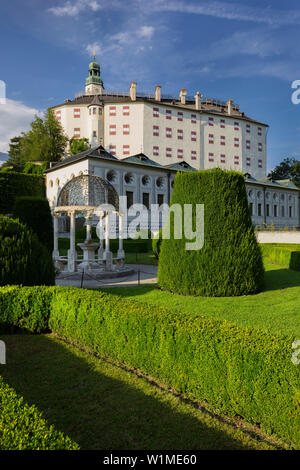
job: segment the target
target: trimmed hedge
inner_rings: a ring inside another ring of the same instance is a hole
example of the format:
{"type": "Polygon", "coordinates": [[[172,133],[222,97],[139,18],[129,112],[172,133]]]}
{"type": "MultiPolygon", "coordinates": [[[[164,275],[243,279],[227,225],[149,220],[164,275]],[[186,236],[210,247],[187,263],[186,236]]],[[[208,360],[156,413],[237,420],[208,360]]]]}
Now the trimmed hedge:
{"type": "MultiPolygon", "coordinates": [[[[207,403],[210,408],[216,412],[233,416],[239,415],[250,423],[259,424],[267,432],[275,434],[296,448],[300,448],[299,406],[300,394],[300,381],[299,366],[294,365],[291,360],[293,338],[276,335],[257,329],[244,327],[231,323],[206,317],[196,317],[183,313],[179,316],[176,312],[112,295],[88,290],[82,291],[75,288],[62,288],[56,287],[51,289],[43,288],[40,298],[36,297],[34,288],[20,289],[18,293],[10,290],[15,288],[0,288],[0,311],[3,316],[15,294],[15,305],[25,297],[22,306],[24,316],[31,330],[41,331],[49,319],[49,328],[60,337],[100,355],[140,370],[189,398],[207,403]],[[38,305],[34,307],[35,299],[38,305]]],[[[14,322],[13,309],[7,321],[14,322]]],[[[17,316],[19,325],[22,320],[17,316]]]]}
{"type": "Polygon", "coordinates": [[[17,197],[15,203],[13,211],[14,217],[18,219],[32,229],[42,244],[52,253],[53,247],[53,222],[48,200],[45,198],[41,198],[30,196],[26,196],[24,197],[17,197]]]}
{"type": "Polygon", "coordinates": [[[25,225],[16,220],[0,215],[0,285],[19,284],[30,286],[39,285],[53,285],[55,281],[55,274],[53,262],[51,255],[45,246],[41,244],[36,235],[25,225]]]}
{"type": "Polygon", "coordinates": [[[4,172],[0,172],[0,214],[5,214],[12,213],[16,198],[19,196],[33,196],[42,198],[45,197],[45,187],[44,178],[37,176],[27,175],[20,173],[10,172],[8,173],[4,172]]]}
{"type": "Polygon", "coordinates": [[[34,406],[30,406],[11,388],[6,384],[0,375],[0,450],[78,450],[79,446],[68,437],[62,433],[55,430],[53,426],[49,426],[43,417],[42,413],[34,406]]]}
{"type": "MultiPolygon", "coordinates": [[[[177,173],[171,200],[171,206],[178,203],[184,211],[184,204],[193,205],[192,225],[196,228],[196,204],[204,204],[204,245],[201,249],[186,251],[186,243],[192,241],[186,239],[184,234],[181,239],[174,239],[174,216],[170,211],[170,239],[163,239],[161,247],[158,271],[158,283],[161,288],[173,292],[186,295],[203,296],[235,296],[253,294],[258,292],[263,288],[264,270],[260,248],[257,242],[248,205],[244,178],[241,174],[234,171],[224,171],[220,169],[183,173],[177,173]]],[[[182,216],[182,233],[185,234],[184,219],[182,216]]]]}
{"type": "Polygon", "coordinates": [[[282,247],[274,245],[262,244],[261,246],[262,254],[269,262],[289,267],[291,269],[296,271],[300,271],[300,251],[298,251],[293,247],[284,246],[282,247]]]}
{"type": "Polygon", "coordinates": [[[55,287],[48,287],[42,286],[30,287],[10,286],[0,287],[0,333],[4,334],[9,331],[14,331],[14,328],[21,329],[33,333],[40,333],[49,331],[49,320],[51,309],[52,298],[55,287]]]}

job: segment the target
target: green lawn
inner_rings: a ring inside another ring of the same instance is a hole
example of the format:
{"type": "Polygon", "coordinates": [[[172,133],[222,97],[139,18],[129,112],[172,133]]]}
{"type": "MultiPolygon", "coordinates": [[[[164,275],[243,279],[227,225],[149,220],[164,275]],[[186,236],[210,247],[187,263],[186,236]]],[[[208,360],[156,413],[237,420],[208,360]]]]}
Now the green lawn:
{"type": "Polygon", "coordinates": [[[87,354],[56,339],[51,335],[11,335],[0,337],[5,341],[7,348],[7,365],[1,367],[1,372],[5,381],[17,391],[30,404],[35,404],[43,413],[49,424],[53,424],[57,430],[61,430],[79,444],[82,449],[175,449],[234,449],[275,449],[281,447],[271,442],[266,436],[258,436],[255,430],[244,426],[240,426],[221,417],[217,418],[178,398],[129,372],[87,354]]]}
{"type": "Polygon", "coordinates": [[[276,265],[266,265],[265,286],[264,291],[256,295],[222,298],[214,298],[192,297],[177,295],[161,291],[155,286],[116,287],[104,289],[114,294],[129,297],[141,302],[146,302],[167,307],[178,312],[189,312],[193,315],[200,315],[223,319],[245,326],[251,326],[266,329],[272,332],[292,336],[300,340],[300,272],[293,271],[276,265]]]}

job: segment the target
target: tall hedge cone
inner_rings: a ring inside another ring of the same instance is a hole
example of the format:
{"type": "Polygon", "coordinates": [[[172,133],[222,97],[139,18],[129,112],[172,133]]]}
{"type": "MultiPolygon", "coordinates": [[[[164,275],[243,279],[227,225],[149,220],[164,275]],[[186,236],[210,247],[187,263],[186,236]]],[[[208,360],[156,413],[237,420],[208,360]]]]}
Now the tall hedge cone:
{"type": "MultiPolygon", "coordinates": [[[[204,244],[202,249],[187,251],[185,245],[191,241],[183,235],[182,239],[174,239],[174,224],[179,223],[170,212],[169,220],[171,237],[162,241],[158,273],[158,283],[161,288],[178,294],[201,296],[237,296],[257,293],[263,288],[264,270],[260,248],[256,240],[249,210],[244,180],[242,174],[232,171],[225,171],[218,169],[200,171],[192,173],[178,173],[175,179],[175,183],[170,205],[179,204],[183,208],[184,204],[193,204],[193,225],[195,229],[196,204],[204,204],[204,244]]],[[[182,217],[182,230],[184,235],[184,229],[183,225],[184,217],[182,217]]]]}

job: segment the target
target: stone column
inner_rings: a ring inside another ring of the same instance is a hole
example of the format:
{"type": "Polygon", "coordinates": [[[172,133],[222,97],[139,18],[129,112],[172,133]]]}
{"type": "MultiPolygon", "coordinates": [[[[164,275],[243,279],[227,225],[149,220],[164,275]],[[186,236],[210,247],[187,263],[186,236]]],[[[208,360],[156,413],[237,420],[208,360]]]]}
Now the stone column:
{"type": "Polygon", "coordinates": [[[91,221],[92,217],[89,213],[86,217],[86,239],[85,241],[87,242],[91,240],[92,239],[91,232],[91,221]]]}
{"type": "MultiPolygon", "coordinates": [[[[99,239],[98,259],[98,261],[102,261],[103,259],[104,253],[103,242],[103,238],[100,236],[99,239]]],[[[101,234],[102,228],[103,230],[102,224],[103,226],[103,218],[100,214],[99,221],[100,234],[101,234]]]]}
{"type": "Polygon", "coordinates": [[[104,257],[106,261],[105,266],[105,270],[110,271],[112,271],[112,253],[110,250],[109,230],[109,213],[107,213],[106,217],[105,244],[105,250],[104,257]]]}
{"type": "Polygon", "coordinates": [[[76,264],[77,254],[75,246],[75,210],[73,213],[73,211],[69,213],[70,217],[70,248],[68,251],[68,271],[71,272],[75,272],[76,270],[76,264]]]}
{"type": "Polygon", "coordinates": [[[58,239],[58,216],[59,215],[55,214],[53,216],[53,221],[54,239],[54,247],[52,255],[54,262],[57,262],[59,258],[58,239]]]}
{"type": "Polygon", "coordinates": [[[117,253],[117,257],[120,258],[124,259],[125,257],[125,253],[123,247],[123,215],[119,214],[119,248],[117,253]]]}

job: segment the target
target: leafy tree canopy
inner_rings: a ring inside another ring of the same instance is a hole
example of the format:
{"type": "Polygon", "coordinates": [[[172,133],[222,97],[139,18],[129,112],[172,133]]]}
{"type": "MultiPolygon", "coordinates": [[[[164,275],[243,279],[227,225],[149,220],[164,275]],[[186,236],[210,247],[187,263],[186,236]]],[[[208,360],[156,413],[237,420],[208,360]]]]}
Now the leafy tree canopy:
{"type": "Polygon", "coordinates": [[[89,147],[89,142],[87,138],[79,138],[81,139],[75,138],[74,137],[70,139],[70,153],[71,155],[75,155],[84,151],[88,149],[89,147]]]}
{"type": "Polygon", "coordinates": [[[22,171],[26,162],[33,162],[37,161],[42,162],[58,161],[62,159],[65,152],[68,141],[61,125],[55,117],[53,110],[48,109],[43,117],[35,116],[35,119],[32,121],[30,130],[26,133],[23,132],[20,136],[12,138],[10,142],[9,157],[7,165],[12,165],[16,171],[22,171]]]}
{"type": "Polygon", "coordinates": [[[293,158],[286,158],[270,172],[268,176],[275,180],[288,179],[292,180],[294,184],[300,187],[300,161],[293,158]]]}

